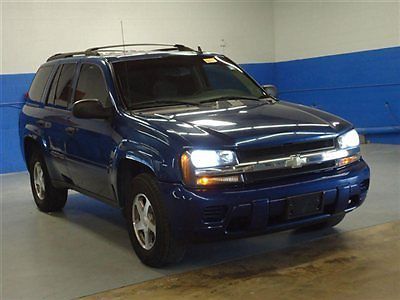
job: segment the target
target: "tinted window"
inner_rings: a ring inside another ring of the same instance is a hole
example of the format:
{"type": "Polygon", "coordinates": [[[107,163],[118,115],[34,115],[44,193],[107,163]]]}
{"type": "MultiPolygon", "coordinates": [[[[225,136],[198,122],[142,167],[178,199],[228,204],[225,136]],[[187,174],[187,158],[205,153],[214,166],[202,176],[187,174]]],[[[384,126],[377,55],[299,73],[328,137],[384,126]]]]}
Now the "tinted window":
{"type": "Polygon", "coordinates": [[[55,105],[61,106],[63,107],[67,107],[72,95],[72,83],[74,75],[75,68],[75,64],[64,64],[61,71],[58,81],[56,90],[55,99],[55,105]]]}
{"type": "Polygon", "coordinates": [[[246,86],[246,82],[243,82],[243,77],[241,73],[233,67],[227,66],[220,64],[204,64],[203,67],[207,80],[209,86],[213,89],[225,89],[236,90],[241,91],[245,93],[251,93],[250,88],[246,86]],[[227,72],[226,69],[230,69],[230,72],[227,72]]]}
{"type": "Polygon", "coordinates": [[[54,104],[55,94],[59,77],[61,72],[62,66],[59,66],[57,69],[55,76],[53,77],[49,93],[48,92],[47,103],[50,104],[54,104]]]}
{"type": "Polygon", "coordinates": [[[91,64],[83,64],[80,73],[76,90],[74,100],[75,101],[83,99],[98,99],[102,103],[104,107],[109,107],[111,103],[110,102],[108,97],[108,93],[102,73],[99,67],[91,64]]]}
{"type": "Polygon", "coordinates": [[[47,82],[52,69],[52,66],[42,66],[44,67],[40,67],[35,76],[30,88],[29,93],[29,98],[32,100],[37,101],[41,101],[41,99],[45,86],[47,82]]]}
{"type": "Polygon", "coordinates": [[[67,107],[70,101],[72,93],[72,85],[75,69],[75,64],[65,64],[60,66],[59,66],[57,71],[53,79],[51,87],[48,95],[47,102],[48,103],[63,107],[67,107]]]}
{"type": "Polygon", "coordinates": [[[161,106],[168,103],[175,104],[180,101],[195,103],[221,98],[237,98],[244,97],[258,99],[265,97],[265,92],[246,75],[241,69],[225,58],[216,56],[212,57],[190,56],[179,55],[170,57],[151,59],[125,61],[117,62],[113,64],[118,84],[123,98],[127,107],[132,108],[149,105],[161,106]]]}

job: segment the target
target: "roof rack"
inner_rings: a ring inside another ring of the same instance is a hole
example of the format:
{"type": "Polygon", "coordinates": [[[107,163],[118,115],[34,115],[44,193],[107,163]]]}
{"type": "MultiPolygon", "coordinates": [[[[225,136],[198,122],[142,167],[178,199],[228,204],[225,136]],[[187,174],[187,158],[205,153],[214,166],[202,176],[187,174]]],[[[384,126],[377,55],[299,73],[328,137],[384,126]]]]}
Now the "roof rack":
{"type": "MultiPolygon", "coordinates": [[[[174,50],[183,51],[195,51],[195,50],[186,46],[179,44],[151,44],[143,43],[141,44],[128,44],[112,45],[96,47],[90,48],[84,51],[71,52],[63,53],[58,53],[48,58],[47,61],[50,61],[58,59],[76,56],[99,56],[101,52],[111,48],[124,48],[120,52],[125,53],[126,51],[125,47],[156,46],[167,47],[169,48],[154,49],[150,51],[170,51],[174,50]]],[[[118,52],[117,50],[112,50],[109,52],[118,52]]]]}

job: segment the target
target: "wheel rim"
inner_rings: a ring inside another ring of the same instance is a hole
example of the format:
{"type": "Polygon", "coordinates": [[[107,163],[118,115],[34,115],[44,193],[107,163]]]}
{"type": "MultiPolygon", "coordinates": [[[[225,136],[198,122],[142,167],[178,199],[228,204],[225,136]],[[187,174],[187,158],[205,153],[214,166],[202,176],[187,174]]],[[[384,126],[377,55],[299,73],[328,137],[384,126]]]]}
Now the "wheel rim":
{"type": "Polygon", "coordinates": [[[145,194],[139,194],[135,196],[132,207],[132,218],[134,231],[138,241],[142,248],[149,250],[154,246],[156,239],[156,221],[154,211],[152,206],[149,200],[145,194]]]}
{"type": "Polygon", "coordinates": [[[45,197],[45,184],[44,173],[40,162],[36,162],[34,166],[33,174],[34,184],[36,195],[40,200],[43,200],[45,197]]]}

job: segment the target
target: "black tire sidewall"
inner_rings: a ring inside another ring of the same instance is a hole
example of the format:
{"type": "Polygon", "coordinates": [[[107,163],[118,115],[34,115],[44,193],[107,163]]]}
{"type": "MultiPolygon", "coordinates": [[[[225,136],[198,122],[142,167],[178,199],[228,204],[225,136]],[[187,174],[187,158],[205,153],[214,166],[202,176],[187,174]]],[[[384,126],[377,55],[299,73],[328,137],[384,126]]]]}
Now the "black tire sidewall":
{"type": "Polygon", "coordinates": [[[34,149],[29,161],[29,167],[30,181],[33,197],[36,204],[39,209],[44,212],[59,211],[64,207],[66,201],[67,195],[67,189],[58,189],[54,188],[51,182],[45,161],[42,155],[38,150],[34,149]],[[37,195],[36,190],[34,183],[34,177],[33,173],[36,162],[39,162],[43,171],[45,184],[45,195],[44,199],[40,199],[37,195]]]}
{"type": "Polygon", "coordinates": [[[127,194],[126,204],[125,206],[129,236],[133,247],[140,260],[144,263],[151,266],[158,267],[168,263],[168,256],[169,244],[173,238],[171,235],[170,226],[167,214],[157,182],[154,176],[145,173],[135,177],[132,181],[130,190],[127,194]],[[151,249],[147,250],[142,247],[137,239],[133,226],[132,207],[135,196],[141,193],[145,194],[152,206],[155,215],[156,223],[156,240],[154,245],[151,249]]]}

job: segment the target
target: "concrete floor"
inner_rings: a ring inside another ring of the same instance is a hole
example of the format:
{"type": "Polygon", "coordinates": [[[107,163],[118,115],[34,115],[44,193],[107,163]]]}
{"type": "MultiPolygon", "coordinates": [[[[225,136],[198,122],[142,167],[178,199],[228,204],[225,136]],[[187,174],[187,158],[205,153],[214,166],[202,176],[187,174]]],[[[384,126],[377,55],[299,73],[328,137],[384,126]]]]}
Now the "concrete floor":
{"type": "Polygon", "coordinates": [[[372,170],[371,190],[365,204],[359,209],[353,212],[335,229],[316,232],[298,232],[292,231],[238,240],[211,243],[192,246],[181,264],[165,269],[152,269],[142,265],[131,248],[120,211],[76,193],[70,193],[68,202],[63,212],[55,214],[44,214],[39,212],[34,205],[30,191],[27,173],[19,173],[0,176],[1,184],[1,241],[2,267],[1,271],[2,299],[69,299],[148,280],[195,269],[227,261],[290,247],[327,236],[400,219],[400,145],[364,145],[362,151],[372,170]]]}
{"type": "Polygon", "coordinates": [[[115,300],[134,299],[170,300],[179,299],[184,295],[184,299],[206,299],[210,300],[223,299],[263,299],[288,300],[292,299],[301,300],[323,299],[327,300],[346,299],[358,300],[399,299],[400,291],[400,241],[400,221],[395,221],[362,229],[329,236],[293,247],[233,261],[193,271],[165,277],[85,297],[84,300],[100,300],[111,299],[115,300]]]}

